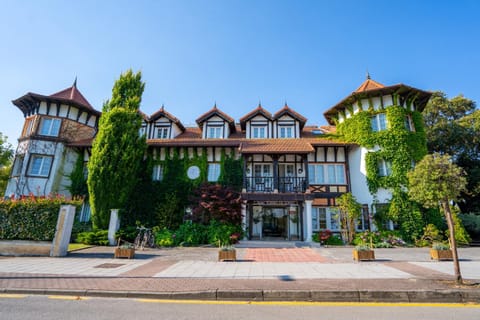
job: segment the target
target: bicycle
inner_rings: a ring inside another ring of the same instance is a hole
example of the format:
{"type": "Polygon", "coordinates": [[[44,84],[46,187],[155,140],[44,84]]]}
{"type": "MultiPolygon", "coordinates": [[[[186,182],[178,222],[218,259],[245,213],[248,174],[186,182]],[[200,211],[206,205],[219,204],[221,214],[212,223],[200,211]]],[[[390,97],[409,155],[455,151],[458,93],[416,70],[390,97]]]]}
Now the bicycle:
{"type": "Polygon", "coordinates": [[[137,231],[138,229],[139,231],[135,239],[134,244],[135,248],[138,249],[144,250],[145,247],[151,248],[155,247],[155,241],[154,236],[151,229],[143,226],[139,227],[137,227],[137,231]]]}

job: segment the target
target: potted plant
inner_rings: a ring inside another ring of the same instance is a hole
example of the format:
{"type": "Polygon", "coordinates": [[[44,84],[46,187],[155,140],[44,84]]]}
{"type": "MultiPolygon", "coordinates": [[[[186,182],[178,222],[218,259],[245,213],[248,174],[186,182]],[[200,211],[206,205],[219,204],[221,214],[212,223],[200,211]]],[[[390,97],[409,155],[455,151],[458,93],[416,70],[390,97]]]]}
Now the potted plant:
{"type": "Polygon", "coordinates": [[[218,259],[220,261],[235,261],[236,259],[236,248],[230,245],[225,245],[227,246],[220,246],[219,250],[218,259]]]}
{"type": "Polygon", "coordinates": [[[373,248],[373,238],[374,234],[368,230],[364,232],[360,238],[361,239],[361,243],[354,248],[353,253],[353,259],[356,261],[362,261],[375,260],[375,256],[373,248]],[[367,244],[367,239],[369,242],[368,246],[367,244]]]}
{"type": "Polygon", "coordinates": [[[453,258],[452,252],[449,245],[444,243],[438,242],[434,243],[433,242],[430,252],[431,259],[434,260],[440,261],[441,260],[452,260],[453,258]]]}
{"type": "Polygon", "coordinates": [[[122,241],[119,237],[118,241],[117,246],[115,249],[114,254],[114,258],[126,258],[130,259],[134,258],[135,252],[135,247],[133,244],[126,241],[122,241]]]}

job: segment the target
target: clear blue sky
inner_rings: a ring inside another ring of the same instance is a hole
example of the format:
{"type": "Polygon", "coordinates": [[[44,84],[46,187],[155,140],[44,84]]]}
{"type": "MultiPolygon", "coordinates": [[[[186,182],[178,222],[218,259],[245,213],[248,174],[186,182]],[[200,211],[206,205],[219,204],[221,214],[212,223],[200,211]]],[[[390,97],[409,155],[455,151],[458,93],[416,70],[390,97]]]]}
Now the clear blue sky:
{"type": "Polygon", "coordinates": [[[373,79],[387,85],[402,83],[426,90],[442,90],[452,97],[460,93],[480,103],[480,1],[429,1],[342,1],[218,0],[125,1],[119,0],[46,1],[36,0],[28,1],[0,0],[0,129],[15,146],[23,123],[23,114],[10,102],[28,92],[48,95],[69,87],[78,76],[78,88],[96,109],[101,110],[103,101],[109,98],[114,81],[126,69],[141,70],[146,84],[141,110],[150,116],[164,104],[167,111],[178,117],[185,124],[191,124],[216,103],[220,109],[237,120],[261,103],[269,112],[276,112],[287,101],[290,107],[306,117],[310,124],[325,124],[323,112],[353,91],[364,81],[367,68],[373,79]]]}

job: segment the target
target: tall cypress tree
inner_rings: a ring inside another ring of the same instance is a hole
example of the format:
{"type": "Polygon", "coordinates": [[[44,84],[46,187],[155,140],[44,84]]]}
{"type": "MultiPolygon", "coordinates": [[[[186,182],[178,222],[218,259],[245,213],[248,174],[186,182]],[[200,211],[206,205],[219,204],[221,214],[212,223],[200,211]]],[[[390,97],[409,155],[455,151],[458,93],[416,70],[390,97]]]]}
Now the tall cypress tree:
{"type": "Polygon", "coordinates": [[[94,227],[104,229],[108,227],[111,208],[123,209],[130,194],[138,181],[141,162],[146,150],[146,143],[145,136],[140,136],[139,131],[141,127],[142,119],[139,112],[139,108],[145,84],[141,80],[141,72],[134,73],[129,69],[116,81],[112,90],[112,98],[103,105],[103,113],[100,119],[98,132],[92,147],[92,154],[89,160],[88,167],[89,174],[87,182],[93,223],[94,227]]]}

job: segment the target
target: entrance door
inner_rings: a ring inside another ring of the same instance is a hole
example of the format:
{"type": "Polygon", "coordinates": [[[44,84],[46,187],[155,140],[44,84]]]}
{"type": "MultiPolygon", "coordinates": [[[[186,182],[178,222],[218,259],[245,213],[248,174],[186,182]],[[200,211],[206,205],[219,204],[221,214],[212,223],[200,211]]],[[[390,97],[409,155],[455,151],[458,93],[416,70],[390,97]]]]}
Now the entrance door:
{"type": "Polygon", "coordinates": [[[288,217],[285,208],[265,207],[263,211],[262,232],[263,238],[277,238],[288,239],[288,217]]]}

